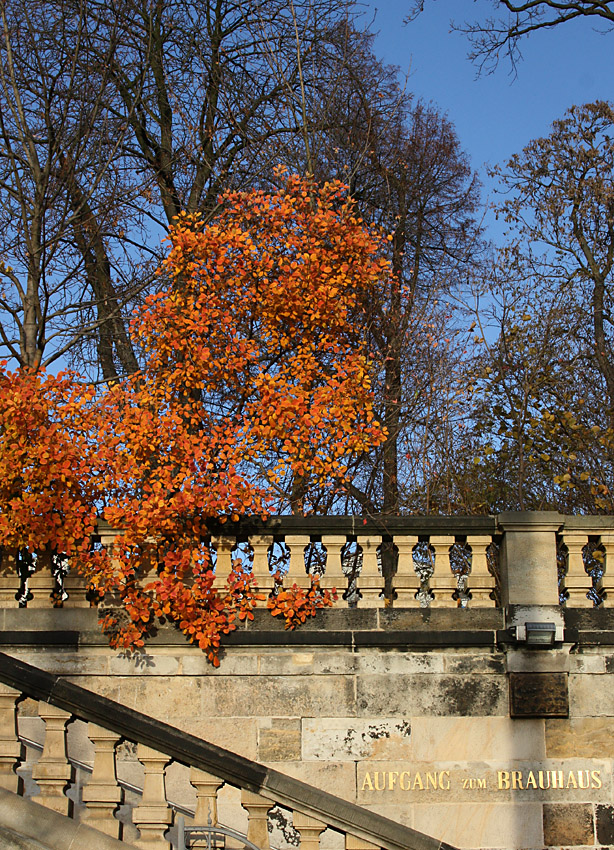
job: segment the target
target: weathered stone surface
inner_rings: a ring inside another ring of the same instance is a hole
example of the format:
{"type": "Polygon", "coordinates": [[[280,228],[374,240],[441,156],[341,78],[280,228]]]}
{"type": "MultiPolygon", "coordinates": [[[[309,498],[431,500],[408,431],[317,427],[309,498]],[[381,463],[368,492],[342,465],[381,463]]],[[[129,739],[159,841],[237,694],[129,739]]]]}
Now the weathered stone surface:
{"type": "Polygon", "coordinates": [[[335,762],[326,763],[313,761],[309,762],[291,762],[275,762],[270,765],[281,772],[352,802],[356,802],[356,778],[355,765],[347,762],[343,763],[335,762]]]}
{"type": "Polygon", "coordinates": [[[410,724],[406,718],[399,717],[393,718],[378,717],[370,720],[361,719],[351,720],[338,718],[324,717],[303,720],[303,756],[304,760],[337,761],[347,761],[410,758],[412,754],[412,738],[410,724]]]}
{"type": "Polygon", "coordinates": [[[281,648],[276,652],[261,653],[258,659],[260,675],[306,675],[331,674],[353,674],[357,663],[356,655],[350,651],[331,652],[326,650],[306,650],[297,649],[290,651],[286,648],[281,648]]]}
{"type": "Polygon", "coordinates": [[[179,671],[179,658],[158,653],[154,654],[147,652],[130,654],[129,656],[116,654],[111,655],[109,659],[109,674],[124,676],[175,676],[179,671]]]}
{"type": "Polygon", "coordinates": [[[570,655],[570,673],[588,673],[601,674],[606,672],[605,661],[604,656],[593,653],[585,652],[570,655]]]}
{"type": "Polygon", "coordinates": [[[428,673],[444,673],[444,654],[440,652],[408,652],[400,650],[388,649],[362,648],[356,652],[356,670],[360,673],[393,674],[428,673]]]}
{"type": "Polygon", "coordinates": [[[506,666],[508,672],[535,673],[548,673],[555,672],[564,673],[569,672],[570,666],[569,654],[568,650],[556,650],[550,649],[546,651],[520,648],[516,650],[509,650],[506,654],[506,666]]]}
{"type": "Polygon", "coordinates": [[[597,843],[601,845],[614,845],[614,807],[610,805],[598,805],[595,810],[596,832],[597,843]]]}
{"type": "Polygon", "coordinates": [[[416,674],[407,676],[365,675],[357,676],[357,714],[362,717],[393,714],[410,715],[454,715],[468,716],[508,715],[507,683],[503,677],[474,675],[466,676],[416,674]]]}
{"type": "Polygon", "coordinates": [[[594,843],[593,807],[589,804],[572,803],[562,804],[548,804],[544,805],[543,817],[544,839],[545,845],[590,845],[594,843]]]}
{"type": "Polygon", "coordinates": [[[93,653],[78,652],[72,649],[54,651],[42,648],[29,649],[17,647],[11,650],[11,654],[18,659],[52,673],[71,676],[78,675],[85,675],[106,676],[109,671],[109,662],[116,657],[115,653],[111,654],[108,649],[93,653]]]}
{"type": "Polygon", "coordinates": [[[608,717],[575,717],[568,719],[549,719],[545,721],[546,756],[550,758],[614,758],[614,721],[608,717]]]}
{"type": "Polygon", "coordinates": [[[198,716],[179,718],[173,721],[174,725],[213,744],[230,750],[238,754],[254,760],[258,760],[258,717],[217,717],[203,716],[199,710],[198,716]]]}
{"type": "Polygon", "coordinates": [[[462,848],[474,848],[478,847],[499,848],[523,847],[534,848],[543,846],[542,809],[541,804],[528,804],[522,807],[522,815],[513,803],[477,803],[435,804],[414,804],[414,828],[446,842],[462,848]]]}
{"type": "Polygon", "coordinates": [[[446,609],[394,608],[385,608],[378,611],[380,627],[384,629],[423,630],[441,631],[454,630],[494,630],[504,628],[504,619],[502,609],[493,608],[473,608],[469,607],[464,609],[454,608],[446,609]]]}
{"type": "Polygon", "coordinates": [[[294,676],[277,677],[261,676],[249,680],[249,687],[241,686],[241,682],[235,678],[210,677],[202,682],[202,712],[210,716],[252,716],[255,706],[260,716],[295,716],[299,706],[303,716],[355,716],[354,685],[353,678],[341,676],[318,676],[313,678],[294,676]]]}
{"type": "Polygon", "coordinates": [[[274,717],[261,722],[258,734],[258,759],[265,762],[288,761],[301,761],[301,718],[278,718],[274,717]]]}
{"type": "Polygon", "coordinates": [[[194,651],[180,656],[180,672],[187,676],[218,676],[240,675],[245,676],[258,674],[259,670],[258,666],[259,658],[255,652],[240,652],[234,650],[230,652],[222,651],[221,658],[221,664],[219,668],[214,668],[205,655],[200,649],[194,648],[194,651]]]}
{"type": "Polygon", "coordinates": [[[570,713],[572,717],[595,716],[605,716],[614,717],[614,688],[608,676],[587,674],[570,674],[569,681],[570,713]]]}
{"type": "Polygon", "coordinates": [[[556,672],[514,672],[509,675],[510,691],[510,716],[517,718],[540,717],[567,717],[569,713],[568,680],[568,674],[556,672]]]}
{"type": "MultiPolygon", "coordinates": [[[[156,677],[140,676],[131,679],[135,694],[136,704],[140,710],[150,714],[159,719],[175,723],[177,718],[198,716],[201,699],[201,692],[211,680],[204,680],[200,677],[176,676],[160,676],[156,677]]],[[[122,693],[128,688],[125,683],[122,693]]]]}
{"type": "Polygon", "coordinates": [[[546,755],[544,740],[544,719],[526,719],[521,724],[506,717],[414,717],[412,721],[412,737],[414,758],[419,761],[479,762],[484,759],[495,761],[541,759],[546,755]]]}
{"type": "Polygon", "coordinates": [[[462,654],[454,654],[447,652],[443,654],[444,666],[444,672],[454,674],[470,674],[474,673],[487,674],[491,673],[500,674],[505,673],[505,659],[502,653],[500,657],[493,657],[491,653],[478,655],[472,652],[462,654]]]}

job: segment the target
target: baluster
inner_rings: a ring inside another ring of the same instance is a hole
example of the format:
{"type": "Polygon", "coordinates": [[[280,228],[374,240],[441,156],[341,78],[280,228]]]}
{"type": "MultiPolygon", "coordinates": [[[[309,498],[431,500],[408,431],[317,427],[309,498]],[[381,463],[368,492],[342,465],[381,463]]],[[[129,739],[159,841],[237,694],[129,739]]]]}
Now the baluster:
{"type": "Polygon", "coordinates": [[[272,535],[253,535],[249,537],[249,543],[253,552],[253,572],[254,578],[260,591],[267,595],[269,595],[273,588],[273,578],[270,570],[268,558],[268,551],[272,544],[274,539],[272,535]]]}
{"type": "Polygon", "coordinates": [[[18,608],[17,596],[19,591],[21,582],[17,570],[15,551],[7,548],[0,549],[0,608],[18,608]]]}
{"type": "Polygon", "coordinates": [[[475,535],[467,537],[467,543],[471,550],[471,564],[468,581],[468,589],[471,594],[471,607],[483,607],[492,606],[494,602],[490,595],[495,587],[495,580],[488,568],[487,550],[492,541],[491,535],[475,535]]]}
{"type": "Polygon", "coordinates": [[[307,535],[286,535],[285,542],[290,552],[290,556],[287,576],[284,577],[284,585],[288,588],[295,584],[299,587],[306,589],[311,586],[311,577],[306,573],[305,560],[305,548],[310,544],[310,537],[307,535]]]}
{"type": "Polygon", "coordinates": [[[140,805],[133,810],[133,820],[140,832],[140,838],[134,842],[136,846],[145,850],[168,850],[169,844],[164,835],[172,821],[172,811],[166,802],[165,787],[165,768],[170,760],[168,756],[140,743],[137,749],[137,757],[144,767],[144,778],[143,793],[140,805]]]}
{"type": "Polygon", "coordinates": [[[241,792],[241,806],[248,811],[248,823],[247,838],[250,842],[263,850],[269,850],[270,846],[268,826],[268,811],[275,806],[273,802],[255,793],[242,789],[241,792]]]}
{"type": "Polygon", "coordinates": [[[226,581],[232,569],[232,551],[235,546],[235,538],[228,536],[219,536],[212,540],[217,552],[217,557],[213,587],[219,591],[224,589],[226,581]]]}
{"type": "Polygon", "coordinates": [[[356,584],[361,595],[359,606],[370,608],[382,608],[386,604],[383,596],[384,580],[378,565],[377,549],[381,542],[381,536],[357,536],[357,543],[361,546],[363,558],[361,571],[356,584]]]}
{"type": "Polygon", "coordinates": [[[435,595],[430,606],[434,608],[449,607],[456,607],[457,603],[453,598],[453,593],[457,589],[456,578],[451,568],[450,561],[450,548],[455,542],[454,536],[431,536],[430,545],[435,553],[435,565],[433,574],[430,580],[430,588],[435,595]]]}
{"type": "Polygon", "coordinates": [[[605,558],[601,583],[601,588],[603,592],[603,606],[610,607],[614,606],[614,532],[603,532],[600,537],[600,542],[605,551],[605,558]]]}
{"type": "Polygon", "coordinates": [[[17,794],[19,786],[19,777],[15,772],[21,753],[21,746],[17,733],[17,702],[21,695],[19,691],[0,682],[0,787],[17,794]]]}
{"type": "Polygon", "coordinates": [[[45,723],[45,735],[43,751],[37,763],[33,766],[32,777],[40,787],[40,794],[33,798],[35,802],[65,815],[69,814],[71,803],[64,792],[72,777],[72,768],[68,761],[66,747],[66,725],[71,717],[70,713],[45,702],[41,701],[38,708],[38,713],[45,723]]]}
{"type": "Polygon", "coordinates": [[[293,816],[293,823],[294,829],[298,831],[300,836],[300,850],[319,850],[320,836],[322,832],[326,829],[326,824],[310,816],[305,815],[295,810],[293,816]]]}
{"type": "Polygon", "coordinates": [[[562,536],[563,541],[568,551],[568,567],[564,582],[568,595],[566,606],[571,607],[593,607],[593,602],[587,595],[592,586],[591,578],[586,571],[583,556],[583,549],[589,540],[586,533],[563,531],[562,536]]]}
{"type": "Polygon", "coordinates": [[[414,535],[394,535],[393,541],[398,551],[397,571],[393,581],[393,586],[396,593],[395,603],[396,607],[414,607],[418,605],[416,598],[420,585],[420,580],[415,570],[413,556],[413,550],[419,538],[414,535]]]}
{"type": "Polygon", "coordinates": [[[322,543],[326,550],[326,567],[324,575],[320,576],[320,586],[329,590],[333,588],[337,588],[339,600],[337,604],[343,603],[343,594],[347,588],[347,580],[342,568],[342,562],[341,555],[343,547],[346,545],[347,539],[346,535],[322,535],[322,543]]]}
{"type": "Polygon", "coordinates": [[[115,838],[119,838],[121,823],[113,816],[120,803],[122,794],[117,782],[115,760],[115,747],[121,737],[111,731],[92,723],[88,723],[88,736],[95,747],[93,770],[90,778],[83,790],[83,801],[86,806],[86,810],[81,817],[81,821],[115,838]]]}
{"type": "Polygon", "coordinates": [[[345,850],[380,850],[380,845],[377,845],[353,835],[346,833],[345,838],[345,850]]]}
{"type": "Polygon", "coordinates": [[[193,767],[190,770],[190,782],[196,790],[197,802],[196,810],[194,820],[195,825],[200,826],[205,826],[209,825],[214,826],[218,823],[217,808],[217,797],[219,789],[224,785],[224,781],[217,777],[209,773],[193,767]]]}
{"type": "Polygon", "coordinates": [[[70,608],[90,608],[90,602],[86,597],[87,589],[84,576],[78,573],[74,566],[71,566],[64,579],[64,589],[68,596],[63,603],[63,607],[70,608]]]}
{"type": "Polygon", "coordinates": [[[45,552],[37,556],[35,563],[36,567],[36,571],[30,574],[27,585],[29,593],[32,594],[32,598],[27,601],[27,608],[42,608],[53,607],[53,596],[56,586],[56,582],[51,570],[51,560],[49,554],[45,552]]]}

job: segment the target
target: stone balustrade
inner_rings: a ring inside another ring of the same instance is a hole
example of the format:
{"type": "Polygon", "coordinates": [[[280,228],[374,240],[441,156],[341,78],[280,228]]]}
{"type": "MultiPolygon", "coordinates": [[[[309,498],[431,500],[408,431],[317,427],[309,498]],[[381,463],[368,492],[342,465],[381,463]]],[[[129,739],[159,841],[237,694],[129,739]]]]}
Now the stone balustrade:
{"type": "Polygon", "coordinates": [[[236,789],[247,820],[244,838],[253,847],[270,850],[269,811],[278,806],[285,812],[287,826],[296,836],[291,845],[298,850],[324,850],[329,845],[320,843],[322,834],[329,830],[344,838],[345,850],[440,850],[441,843],[342,799],[215,746],[9,656],[0,654],[0,788],[18,795],[28,786],[32,801],[65,816],[76,817],[81,823],[142,850],[170,850],[175,812],[167,796],[166,779],[172,767],[183,767],[181,797],[196,800],[188,820],[200,829],[216,830],[218,823],[218,797],[227,786],[236,789]],[[20,735],[22,710],[31,722],[34,706],[45,728],[41,755],[30,767],[29,781],[24,782],[30,759],[23,759],[25,742],[20,735]],[[68,728],[79,723],[89,742],[80,741],[80,756],[90,748],[89,780],[83,788],[75,779],[76,764],[71,761],[67,744],[68,728]],[[127,742],[133,765],[138,765],[142,778],[135,805],[128,807],[123,785],[117,780],[120,769],[120,745],[125,754],[127,742]]]}
{"type": "MultiPolygon", "coordinates": [[[[614,598],[613,569],[607,564],[614,559],[614,517],[571,517],[552,512],[503,513],[495,517],[272,517],[267,523],[246,521],[223,525],[207,540],[215,566],[216,582],[221,588],[234,560],[238,559],[251,571],[260,590],[269,595],[280,581],[285,586],[310,587],[311,575],[318,575],[322,589],[337,589],[336,607],[379,608],[383,607],[424,608],[489,607],[526,601],[532,604],[562,604],[572,607],[609,606],[614,598]]],[[[74,567],[60,577],[42,558],[28,577],[19,576],[14,556],[7,552],[0,573],[0,607],[37,607],[53,605],[73,608],[90,606],[82,578],[74,567]]],[[[112,548],[117,532],[100,521],[97,538],[102,546],[112,548]]]]}

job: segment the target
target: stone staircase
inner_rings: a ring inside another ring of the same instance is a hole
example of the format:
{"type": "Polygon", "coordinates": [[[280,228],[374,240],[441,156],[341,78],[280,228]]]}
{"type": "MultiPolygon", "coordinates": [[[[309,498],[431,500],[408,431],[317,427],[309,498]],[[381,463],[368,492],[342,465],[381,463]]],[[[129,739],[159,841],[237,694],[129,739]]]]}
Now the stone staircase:
{"type": "Polygon", "coordinates": [[[181,844],[182,823],[190,846],[190,826],[202,826],[199,847],[218,847],[223,836],[227,850],[244,847],[285,850],[447,850],[450,846],[343,799],[205,741],[0,652],[0,850],[125,850],[132,846],[146,850],[168,850],[181,844]],[[221,826],[218,820],[218,799],[227,789],[248,820],[244,834],[221,826]],[[35,714],[44,733],[40,743],[20,737],[20,728],[35,714]],[[174,770],[176,789],[187,788],[195,803],[193,807],[167,792],[167,779],[174,770]],[[71,758],[66,737],[78,738],[82,762],[71,758]],[[134,783],[122,778],[128,768],[137,778],[134,783]],[[283,824],[280,832],[271,831],[274,824],[283,824]]]}

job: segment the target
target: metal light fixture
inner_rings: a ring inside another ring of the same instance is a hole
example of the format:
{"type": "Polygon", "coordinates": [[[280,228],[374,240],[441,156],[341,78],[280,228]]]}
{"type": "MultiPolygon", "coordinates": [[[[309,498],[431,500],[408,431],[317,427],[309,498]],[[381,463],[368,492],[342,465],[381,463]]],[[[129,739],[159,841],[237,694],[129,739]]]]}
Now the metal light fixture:
{"type": "Polygon", "coordinates": [[[516,626],[516,641],[526,643],[527,646],[546,647],[553,646],[555,642],[562,642],[564,638],[563,633],[563,625],[559,626],[552,622],[528,622],[516,626]]]}

